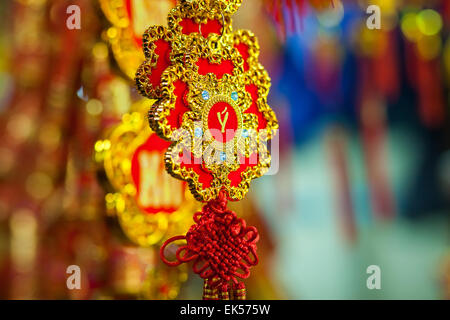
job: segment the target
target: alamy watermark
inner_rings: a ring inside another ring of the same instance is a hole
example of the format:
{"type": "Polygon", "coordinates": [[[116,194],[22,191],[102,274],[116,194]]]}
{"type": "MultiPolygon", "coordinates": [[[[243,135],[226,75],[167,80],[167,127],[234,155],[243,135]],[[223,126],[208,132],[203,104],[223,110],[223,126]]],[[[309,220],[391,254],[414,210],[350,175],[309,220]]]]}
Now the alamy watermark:
{"type": "Polygon", "coordinates": [[[66,279],[66,285],[69,290],[80,289],[81,289],[81,270],[79,266],[75,265],[71,265],[67,267],[66,272],[66,273],[71,275],[66,279]]]}
{"type": "Polygon", "coordinates": [[[377,5],[371,5],[367,8],[366,13],[370,15],[367,20],[366,23],[367,28],[371,30],[377,29],[377,30],[381,29],[381,10],[379,6],[377,5]]]}
{"type": "Polygon", "coordinates": [[[377,265],[371,265],[367,267],[366,272],[368,274],[372,274],[367,278],[366,285],[369,290],[371,290],[375,289],[380,290],[381,288],[381,268],[377,265]]]}
{"type": "Polygon", "coordinates": [[[66,25],[69,30],[80,30],[81,28],[81,10],[79,6],[77,5],[71,5],[67,7],[66,13],[69,15],[66,21],[66,25]]]}

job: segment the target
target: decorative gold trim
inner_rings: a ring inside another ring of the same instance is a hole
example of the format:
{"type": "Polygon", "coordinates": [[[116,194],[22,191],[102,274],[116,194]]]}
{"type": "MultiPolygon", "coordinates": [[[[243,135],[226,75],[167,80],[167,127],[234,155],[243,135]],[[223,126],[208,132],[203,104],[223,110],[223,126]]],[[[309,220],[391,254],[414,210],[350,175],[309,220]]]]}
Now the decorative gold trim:
{"type": "Polygon", "coordinates": [[[272,138],[278,126],[275,114],[267,103],[267,97],[270,87],[270,78],[258,61],[259,47],[255,36],[250,31],[240,30],[233,32],[231,24],[231,16],[241,4],[241,0],[219,0],[215,1],[203,0],[181,0],[179,5],[171,10],[168,16],[168,28],[160,27],[150,27],[144,35],[144,49],[147,60],[138,70],[136,77],[136,83],[140,92],[149,98],[159,100],[149,111],[149,120],[151,128],[164,139],[175,141],[165,154],[166,169],[175,177],[187,181],[193,194],[197,200],[208,201],[216,198],[221,189],[225,189],[232,200],[241,200],[248,191],[250,181],[263,175],[270,166],[270,156],[263,142],[272,138]],[[177,155],[188,149],[197,157],[218,147],[208,136],[201,148],[196,148],[195,128],[203,125],[203,132],[207,132],[204,123],[210,106],[202,99],[202,90],[210,90],[211,99],[217,96],[229,96],[230,92],[236,92],[238,96],[236,103],[240,110],[240,126],[252,132],[248,142],[243,143],[236,141],[225,146],[227,161],[201,162],[202,167],[211,173],[213,177],[211,187],[205,188],[199,180],[199,175],[193,169],[182,166],[173,155],[177,155]],[[171,46],[170,58],[171,64],[162,74],[159,88],[153,88],[149,82],[148,78],[157,62],[154,42],[160,39],[166,40],[171,46]],[[222,34],[211,33],[206,37],[200,35],[201,31],[183,35],[180,23],[185,18],[191,19],[196,23],[204,24],[209,20],[216,20],[223,23],[222,34]],[[245,169],[241,174],[242,182],[237,186],[232,186],[228,175],[239,168],[239,163],[235,161],[241,155],[248,157],[255,153],[259,153],[258,164],[245,169]],[[218,77],[214,73],[200,74],[198,63],[200,59],[207,59],[209,63],[218,65],[227,60],[231,61],[234,72],[218,77]],[[188,111],[184,113],[181,125],[171,126],[168,119],[175,108],[179,97],[187,102],[188,111]],[[267,123],[267,132],[256,132],[258,127],[258,115],[245,112],[253,102],[267,123]],[[188,85],[188,94],[182,98],[175,95],[175,84],[178,80],[188,85]],[[248,70],[244,70],[245,62],[236,46],[242,43],[247,46],[249,55],[247,60],[248,70]],[[250,85],[256,85],[258,97],[255,102],[245,88],[250,85]],[[180,138],[187,132],[179,132],[180,127],[189,133],[184,142],[180,138]]]}

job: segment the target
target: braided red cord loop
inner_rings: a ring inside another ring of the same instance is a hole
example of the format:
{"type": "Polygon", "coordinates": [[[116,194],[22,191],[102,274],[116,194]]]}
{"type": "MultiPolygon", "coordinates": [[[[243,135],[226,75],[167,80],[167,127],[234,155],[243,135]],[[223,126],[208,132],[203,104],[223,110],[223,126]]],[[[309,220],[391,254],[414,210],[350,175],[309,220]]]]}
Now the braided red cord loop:
{"type": "Polygon", "coordinates": [[[248,278],[250,274],[250,268],[258,263],[257,249],[256,244],[259,239],[258,230],[254,227],[247,227],[245,221],[237,216],[233,211],[227,209],[227,194],[222,190],[218,198],[209,202],[198,212],[194,213],[194,223],[185,236],[177,236],[167,240],[161,248],[160,255],[163,262],[170,266],[176,266],[185,262],[193,261],[193,271],[208,281],[208,288],[217,288],[226,284],[231,281],[235,286],[239,284],[238,278],[243,279],[248,278]],[[186,240],[186,244],[176,249],[176,261],[168,261],[163,254],[167,245],[178,240],[186,240]]]}

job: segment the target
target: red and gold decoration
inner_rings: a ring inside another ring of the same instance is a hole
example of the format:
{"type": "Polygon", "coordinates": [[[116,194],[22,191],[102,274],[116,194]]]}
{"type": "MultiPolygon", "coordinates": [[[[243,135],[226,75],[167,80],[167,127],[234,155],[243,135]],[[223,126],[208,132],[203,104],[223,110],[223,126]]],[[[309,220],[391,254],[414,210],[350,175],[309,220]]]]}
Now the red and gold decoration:
{"type": "Polygon", "coordinates": [[[149,114],[150,126],[161,138],[172,142],[165,155],[166,170],[173,176],[187,182],[196,199],[207,203],[202,210],[194,214],[195,223],[184,236],[177,236],[167,240],[161,248],[161,257],[168,265],[175,266],[185,262],[194,261],[193,270],[205,280],[203,299],[246,299],[245,286],[240,280],[250,276],[249,268],[257,264],[256,243],[259,238],[256,228],[247,226],[244,220],[237,217],[235,213],[227,209],[227,200],[237,201],[244,198],[252,180],[263,175],[270,167],[270,156],[265,143],[274,136],[278,125],[275,114],[267,104],[267,97],[270,86],[270,79],[266,71],[258,62],[259,48],[256,37],[249,31],[242,30],[232,31],[231,17],[241,4],[241,0],[195,1],[180,0],[178,6],[171,10],[168,16],[168,28],[161,26],[150,27],[144,34],[143,45],[146,60],[137,71],[136,82],[138,89],[146,97],[157,100],[151,108],[149,114]],[[187,243],[178,247],[174,261],[168,261],[164,255],[167,244],[184,239],[187,243]]]}
{"type": "Polygon", "coordinates": [[[102,162],[106,176],[113,190],[105,196],[108,211],[117,216],[120,224],[125,233],[132,241],[141,246],[146,247],[156,244],[164,238],[186,230],[189,214],[195,207],[195,201],[187,191],[186,183],[174,180],[165,172],[162,156],[164,150],[169,146],[168,142],[163,140],[151,131],[147,124],[143,110],[151,106],[151,100],[144,100],[133,105],[131,112],[124,115],[121,123],[109,129],[104,139],[97,141],[95,146],[96,152],[96,160],[102,162]]]}

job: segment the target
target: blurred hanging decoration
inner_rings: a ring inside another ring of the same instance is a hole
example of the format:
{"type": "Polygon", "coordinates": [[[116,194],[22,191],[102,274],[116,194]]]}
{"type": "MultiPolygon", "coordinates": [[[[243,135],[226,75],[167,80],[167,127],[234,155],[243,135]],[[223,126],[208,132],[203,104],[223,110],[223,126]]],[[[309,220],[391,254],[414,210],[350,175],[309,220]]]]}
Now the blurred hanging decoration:
{"type": "Polygon", "coordinates": [[[114,299],[134,299],[163,300],[174,299],[178,296],[182,284],[187,280],[188,276],[187,268],[175,270],[166,266],[160,261],[157,248],[148,248],[133,246],[115,246],[115,247],[108,262],[110,267],[106,273],[108,281],[110,285],[110,290],[103,293],[103,298],[114,299]]]}
{"type": "Polygon", "coordinates": [[[406,40],[406,60],[408,64],[413,67],[407,69],[409,82],[418,93],[420,115],[425,126],[433,128],[439,127],[445,122],[445,108],[444,95],[442,83],[443,78],[440,57],[442,55],[443,47],[441,35],[441,31],[443,26],[443,21],[440,13],[432,9],[424,9],[422,10],[411,10],[403,15],[401,21],[401,28],[406,40]]]}
{"type": "Polygon", "coordinates": [[[443,297],[444,299],[449,300],[450,298],[450,252],[447,252],[441,263],[440,269],[439,272],[439,278],[442,285],[443,297]]]}
{"type": "Polygon", "coordinates": [[[257,264],[256,243],[259,238],[256,228],[247,226],[244,220],[227,208],[227,200],[241,200],[247,192],[252,179],[262,176],[270,167],[270,156],[264,143],[273,137],[278,126],[275,114],[266,103],[271,79],[258,61],[259,48],[256,38],[251,32],[242,30],[232,32],[231,17],[240,6],[241,0],[196,1],[180,0],[178,6],[168,14],[169,27],[155,26],[149,28],[144,35],[143,47],[147,60],[137,71],[136,83],[141,94],[157,101],[150,110],[149,117],[151,128],[165,139],[172,142],[165,156],[166,169],[176,178],[187,181],[196,199],[207,203],[202,210],[194,214],[195,223],[184,236],[176,236],[166,241],[160,251],[162,261],[171,266],[177,266],[185,262],[194,261],[193,270],[204,279],[203,299],[246,299],[245,284],[239,280],[250,276],[250,267],[257,264]],[[174,262],[168,261],[165,256],[165,249],[168,243],[187,241],[176,250],[174,262]]]}
{"type": "Polygon", "coordinates": [[[349,169],[349,157],[347,152],[348,144],[348,135],[343,127],[335,126],[329,130],[327,135],[329,154],[330,159],[334,176],[334,183],[338,202],[337,204],[344,236],[349,243],[355,243],[357,236],[357,230],[355,218],[355,212],[352,203],[351,187],[349,169]]]}
{"type": "Polygon", "coordinates": [[[141,246],[146,247],[157,244],[164,238],[186,231],[190,220],[190,212],[196,208],[194,199],[187,191],[187,187],[185,182],[173,180],[165,171],[163,160],[163,153],[171,144],[161,139],[151,131],[146,120],[147,110],[152,106],[152,101],[146,99],[138,102],[133,105],[130,112],[124,115],[121,123],[109,129],[104,138],[95,144],[96,160],[101,163],[109,185],[105,188],[111,191],[105,196],[107,208],[111,214],[116,215],[122,228],[127,236],[135,243],[141,246]]]}
{"type": "Polygon", "coordinates": [[[390,101],[394,101],[398,96],[400,88],[400,77],[398,50],[396,35],[396,27],[398,23],[397,1],[391,0],[387,1],[377,0],[361,4],[361,9],[367,8],[368,4],[374,4],[380,7],[382,29],[369,29],[364,19],[361,21],[358,42],[358,50],[360,54],[360,61],[361,95],[366,95],[370,93],[380,96],[390,101]]]}
{"type": "Polygon", "coordinates": [[[308,4],[317,11],[321,11],[335,5],[335,2],[340,2],[340,0],[264,0],[266,9],[273,19],[281,36],[284,37],[288,34],[301,31],[302,27],[302,18],[305,14],[307,9],[306,7],[308,4]]]}
{"type": "MultiPolygon", "coordinates": [[[[397,24],[397,1],[384,1],[378,0],[370,3],[378,5],[381,10],[382,29],[367,29],[366,20],[361,20],[358,37],[356,42],[358,55],[358,89],[357,104],[359,109],[360,127],[363,140],[364,155],[370,190],[372,206],[375,216],[381,219],[392,219],[395,211],[394,198],[388,172],[386,151],[387,127],[386,110],[388,102],[393,102],[398,98],[400,87],[398,49],[395,28],[397,24]]],[[[361,9],[367,8],[369,2],[361,3],[361,9]]]]}
{"type": "Polygon", "coordinates": [[[103,32],[103,39],[110,44],[114,59],[126,78],[112,71],[108,57],[108,51],[104,42],[94,46],[93,53],[106,62],[107,66],[93,68],[100,71],[93,86],[95,99],[90,99],[94,109],[101,110],[102,118],[100,139],[95,144],[95,159],[98,165],[98,175],[107,193],[105,198],[108,214],[117,218],[121,229],[128,239],[143,248],[137,248],[125,245],[117,246],[112,255],[111,268],[111,278],[115,288],[111,294],[122,296],[135,296],[148,299],[173,299],[177,297],[182,283],[187,280],[187,268],[173,269],[167,267],[157,259],[157,246],[166,238],[188,230],[191,212],[199,207],[188,191],[187,184],[181,181],[174,181],[164,170],[163,153],[170,143],[161,139],[150,129],[146,120],[146,115],[153,102],[136,95],[131,81],[137,68],[145,61],[141,37],[149,22],[162,23],[161,17],[175,4],[175,0],[100,0],[102,11],[112,25],[103,32]]]}
{"type": "Polygon", "coordinates": [[[142,49],[142,39],[141,35],[146,31],[149,20],[156,24],[164,24],[164,19],[166,12],[175,5],[176,0],[117,0],[113,1],[109,0],[100,0],[100,5],[103,12],[112,25],[105,33],[104,36],[110,44],[115,58],[119,66],[122,70],[130,79],[134,79],[135,71],[145,59],[142,49]]]}

